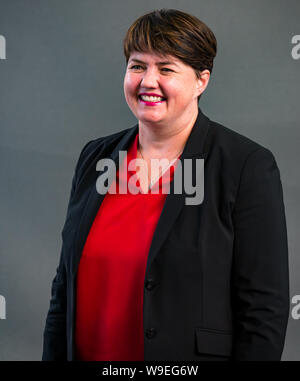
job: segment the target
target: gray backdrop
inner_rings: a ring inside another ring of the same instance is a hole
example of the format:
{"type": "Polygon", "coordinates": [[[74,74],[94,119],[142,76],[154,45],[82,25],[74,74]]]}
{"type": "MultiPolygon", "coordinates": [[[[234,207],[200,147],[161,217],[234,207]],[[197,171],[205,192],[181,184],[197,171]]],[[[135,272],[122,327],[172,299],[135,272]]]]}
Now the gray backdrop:
{"type": "MultiPolygon", "coordinates": [[[[122,49],[122,40],[127,29],[138,16],[155,9],[174,8],[194,14],[210,26],[218,39],[218,52],[212,77],[200,104],[202,111],[210,118],[262,144],[273,152],[280,170],[284,193],[288,231],[290,263],[290,284],[291,298],[300,294],[300,261],[298,256],[300,241],[298,224],[300,211],[299,192],[300,183],[299,168],[299,119],[300,59],[292,59],[292,36],[300,34],[299,16],[300,12],[300,0],[229,0],[151,1],[151,7],[146,1],[68,0],[0,0],[0,34],[6,39],[6,59],[0,59],[0,174],[1,178],[0,281],[0,293],[6,300],[6,319],[0,319],[0,360],[40,360],[42,352],[42,335],[50,298],[50,286],[58,263],[61,245],[61,236],[74,168],[83,145],[89,140],[133,126],[137,122],[126,103],[123,92],[123,78],[126,67],[122,49]]],[[[291,312],[283,360],[300,360],[300,316],[291,312]]]]}

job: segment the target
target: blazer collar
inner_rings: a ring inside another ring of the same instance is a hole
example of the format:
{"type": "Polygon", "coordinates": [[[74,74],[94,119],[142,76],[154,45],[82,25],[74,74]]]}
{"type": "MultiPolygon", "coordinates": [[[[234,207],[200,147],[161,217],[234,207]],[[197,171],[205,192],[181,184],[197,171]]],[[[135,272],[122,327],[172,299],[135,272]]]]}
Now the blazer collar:
{"type": "MultiPolygon", "coordinates": [[[[206,152],[204,152],[204,146],[206,135],[208,131],[209,123],[209,118],[202,113],[200,107],[198,107],[198,114],[195,122],[190,134],[188,138],[181,156],[182,159],[197,156],[206,156],[206,152]]],[[[129,129],[127,133],[123,137],[111,154],[110,158],[114,160],[117,166],[118,164],[119,150],[127,150],[130,146],[138,132],[138,124],[137,124],[129,129]]]]}
{"type": "MultiPolygon", "coordinates": [[[[146,274],[149,267],[154,260],[174,223],[179,214],[184,206],[186,193],[179,194],[173,193],[173,181],[170,185],[170,192],[166,197],[165,203],[154,233],[148,256],[146,274]]],[[[78,227],[77,234],[77,238],[75,244],[75,255],[72,261],[72,273],[75,277],[83,248],[90,229],[105,195],[98,193],[95,186],[92,186],[89,197],[78,227]]],[[[198,114],[195,122],[180,158],[181,162],[188,158],[206,158],[205,145],[206,138],[209,127],[209,120],[198,107],[198,114]]],[[[119,151],[127,151],[138,133],[138,123],[126,132],[112,152],[105,157],[114,160],[117,170],[119,166],[119,151]]],[[[193,182],[196,175],[195,170],[193,173],[193,182]]],[[[109,153],[109,147],[106,147],[105,151],[109,153]]],[[[101,159],[98,156],[97,160],[101,159]]]]}

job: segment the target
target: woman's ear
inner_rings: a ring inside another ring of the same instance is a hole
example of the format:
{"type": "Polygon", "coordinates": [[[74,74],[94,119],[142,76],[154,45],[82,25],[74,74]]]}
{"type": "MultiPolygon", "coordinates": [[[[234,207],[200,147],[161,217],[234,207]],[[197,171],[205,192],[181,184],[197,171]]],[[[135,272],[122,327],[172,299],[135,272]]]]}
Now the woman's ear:
{"type": "Polygon", "coordinates": [[[204,71],[200,72],[200,78],[197,79],[197,86],[196,84],[198,94],[196,95],[198,96],[204,92],[208,84],[210,77],[210,71],[208,70],[202,70],[204,71]]]}

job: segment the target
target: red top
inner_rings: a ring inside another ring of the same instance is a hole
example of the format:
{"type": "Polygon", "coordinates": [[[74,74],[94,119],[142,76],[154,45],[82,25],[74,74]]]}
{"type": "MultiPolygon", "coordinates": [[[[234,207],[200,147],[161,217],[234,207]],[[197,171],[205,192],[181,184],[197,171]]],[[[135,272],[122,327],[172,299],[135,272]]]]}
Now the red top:
{"type": "MultiPolygon", "coordinates": [[[[114,194],[106,193],[89,233],[84,247],[79,265],[77,277],[77,291],[75,339],[76,345],[76,359],[84,361],[144,361],[143,297],[145,272],[148,254],[154,232],[164,204],[167,194],[162,192],[162,186],[172,180],[175,166],[171,166],[170,178],[162,176],[151,189],[159,186],[159,194],[142,193],[141,188],[138,194],[114,194]]],[[[117,190],[120,179],[129,178],[137,172],[128,169],[124,160],[116,175],[115,185],[117,190]]],[[[138,133],[127,154],[127,166],[131,159],[136,159],[138,139],[138,133]]]]}

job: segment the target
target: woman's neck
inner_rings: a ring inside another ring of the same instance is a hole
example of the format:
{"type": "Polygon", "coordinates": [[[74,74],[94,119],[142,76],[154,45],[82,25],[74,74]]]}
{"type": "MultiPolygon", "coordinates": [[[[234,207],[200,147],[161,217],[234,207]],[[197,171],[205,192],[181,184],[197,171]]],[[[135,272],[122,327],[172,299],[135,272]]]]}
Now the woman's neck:
{"type": "Polygon", "coordinates": [[[198,114],[198,109],[197,113],[191,117],[189,121],[184,126],[180,125],[178,127],[174,126],[150,126],[143,122],[139,122],[139,148],[142,152],[144,157],[151,158],[166,158],[171,159],[176,156],[178,152],[182,151],[190,134],[198,114]]]}

